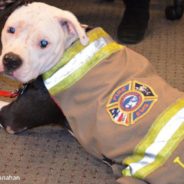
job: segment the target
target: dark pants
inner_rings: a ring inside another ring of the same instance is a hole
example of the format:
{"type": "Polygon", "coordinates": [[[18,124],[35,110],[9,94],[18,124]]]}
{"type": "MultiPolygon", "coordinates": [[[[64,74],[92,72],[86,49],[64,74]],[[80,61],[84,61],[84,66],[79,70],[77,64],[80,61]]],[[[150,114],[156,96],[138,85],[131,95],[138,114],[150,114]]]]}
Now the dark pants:
{"type": "Polygon", "coordinates": [[[117,33],[119,41],[123,43],[127,43],[132,44],[140,42],[144,38],[145,32],[147,28],[149,19],[149,8],[150,0],[123,0],[124,3],[126,7],[121,21],[119,25],[117,33]]]}
{"type": "Polygon", "coordinates": [[[127,8],[138,8],[145,9],[149,9],[149,4],[150,0],[123,0],[123,1],[127,8]]]}

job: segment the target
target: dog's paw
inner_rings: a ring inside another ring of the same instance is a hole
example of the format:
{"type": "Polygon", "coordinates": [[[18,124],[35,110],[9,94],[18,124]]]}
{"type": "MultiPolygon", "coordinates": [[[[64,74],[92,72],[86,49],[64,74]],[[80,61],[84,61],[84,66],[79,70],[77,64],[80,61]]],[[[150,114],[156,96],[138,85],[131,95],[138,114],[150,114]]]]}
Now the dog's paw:
{"type": "MultiPolygon", "coordinates": [[[[1,101],[0,102],[0,110],[4,107],[10,104],[8,103],[10,102],[1,101]]],[[[4,128],[2,124],[1,123],[0,121],[0,128],[4,128]]]]}
{"type": "Polygon", "coordinates": [[[6,107],[9,103],[10,102],[0,101],[0,111],[5,105],[6,107]]]}

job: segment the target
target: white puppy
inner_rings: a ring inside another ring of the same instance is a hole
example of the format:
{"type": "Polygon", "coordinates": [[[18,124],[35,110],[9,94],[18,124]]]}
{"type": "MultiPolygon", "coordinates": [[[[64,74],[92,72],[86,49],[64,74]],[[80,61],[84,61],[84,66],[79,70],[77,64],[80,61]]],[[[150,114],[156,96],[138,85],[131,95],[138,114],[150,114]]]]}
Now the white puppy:
{"type": "Polygon", "coordinates": [[[88,42],[88,39],[83,29],[79,23],[76,17],[70,12],[62,10],[52,6],[37,2],[26,5],[19,8],[14,12],[10,16],[7,21],[2,32],[2,54],[0,58],[0,72],[5,72],[16,79],[22,82],[27,82],[32,79],[35,78],[55,65],[61,57],[65,49],[70,46],[75,39],[79,38],[81,43],[85,46],[88,42]]]}

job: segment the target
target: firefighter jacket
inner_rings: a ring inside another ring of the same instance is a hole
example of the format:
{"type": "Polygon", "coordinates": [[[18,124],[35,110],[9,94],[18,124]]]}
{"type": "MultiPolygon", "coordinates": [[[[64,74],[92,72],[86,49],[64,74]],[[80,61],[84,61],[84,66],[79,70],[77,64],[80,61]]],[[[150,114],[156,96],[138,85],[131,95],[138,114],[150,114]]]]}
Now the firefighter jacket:
{"type": "Polygon", "coordinates": [[[107,158],[118,164],[122,165],[125,167],[119,170],[121,177],[117,179],[117,183],[128,184],[183,184],[184,178],[184,145],[183,141],[184,133],[184,102],[183,93],[173,88],[157,74],[148,60],[141,55],[124,46],[117,43],[104,31],[100,28],[95,28],[87,33],[90,40],[88,46],[82,46],[78,40],[65,52],[60,62],[49,71],[43,75],[45,85],[58,104],[61,108],[67,119],[74,135],[80,144],[90,153],[100,159],[107,158]]]}

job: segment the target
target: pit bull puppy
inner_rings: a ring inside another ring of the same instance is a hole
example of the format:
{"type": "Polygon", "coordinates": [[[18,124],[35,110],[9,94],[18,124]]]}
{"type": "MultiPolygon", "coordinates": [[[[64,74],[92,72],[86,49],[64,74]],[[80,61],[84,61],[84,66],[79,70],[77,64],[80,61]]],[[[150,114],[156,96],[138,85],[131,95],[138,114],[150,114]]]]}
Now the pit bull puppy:
{"type": "Polygon", "coordinates": [[[1,58],[0,69],[18,80],[22,82],[27,82],[42,74],[45,85],[51,96],[57,101],[68,121],[74,135],[81,145],[90,153],[110,164],[118,177],[117,182],[124,184],[183,184],[184,178],[184,170],[183,166],[184,156],[183,152],[184,146],[184,93],[173,88],[157,75],[154,69],[146,58],[124,46],[117,44],[102,28],[96,28],[86,33],[74,15],[70,12],[66,11],[41,3],[32,3],[17,9],[9,18],[6,23],[2,33],[2,42],[3,48],[1,58]]]}

